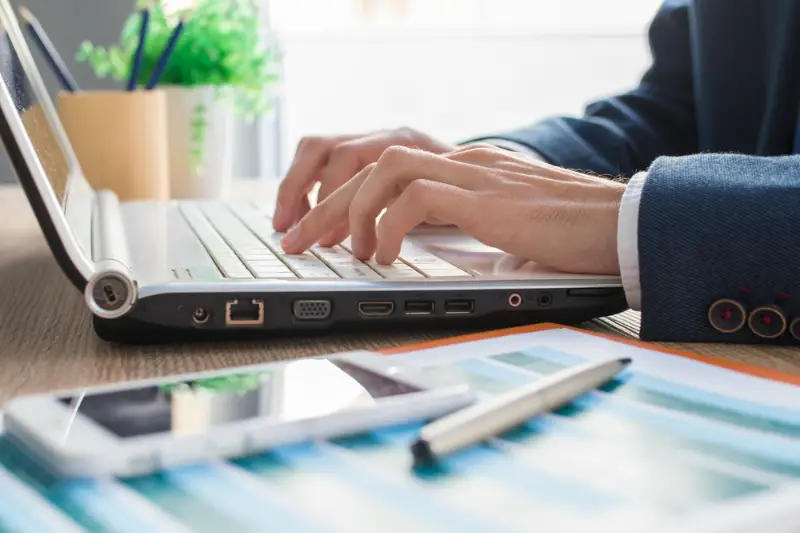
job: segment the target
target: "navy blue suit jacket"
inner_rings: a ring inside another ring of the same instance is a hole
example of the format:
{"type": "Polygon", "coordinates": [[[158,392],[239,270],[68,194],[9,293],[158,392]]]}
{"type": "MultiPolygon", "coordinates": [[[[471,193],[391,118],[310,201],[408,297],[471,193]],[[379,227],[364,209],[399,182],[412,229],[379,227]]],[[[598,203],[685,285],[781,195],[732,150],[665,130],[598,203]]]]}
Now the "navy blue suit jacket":
{"type": "MultiPolygon", "coordinates": [[[[733,333],[721,333],[710,325],[709,306],[718,299],[734,299],[749,312],[763,305],[777,305],[788,321],[800,315],[800,155],[794,155],[800,108],[800,0],[666,0],[654,18],[648,34],[653,60],[639,86],[629,92],[590,104],[583,117],[557,117],[504,134],[492,135],[529,146],[554,164],[595,173],[629,177],[638,171],[648,170],[639,212],[639,256],[642,293],[642,338],[653,340],[754,342],[764,340],[745,326],[733,333]]],[[[795,342],[787,332],[771,342],[795,342]]]]}

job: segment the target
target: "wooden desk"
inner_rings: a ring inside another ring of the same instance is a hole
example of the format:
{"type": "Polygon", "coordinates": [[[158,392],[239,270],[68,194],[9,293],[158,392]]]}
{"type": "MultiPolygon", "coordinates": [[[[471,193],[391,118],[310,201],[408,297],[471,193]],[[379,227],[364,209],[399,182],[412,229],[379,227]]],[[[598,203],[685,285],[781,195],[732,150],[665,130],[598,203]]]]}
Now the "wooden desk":
{"type": "MultiPolygon", "coordinates": [[[[15,395],[118,381],[316,355],[328,352],[365,348],[370,349],[397,345],[460,333],[456,331],[445,331],[398,334],[335,335],[317,339],[274,340],[261,342],[144,347],[123,347],[107,344],[96,338],[91,327],[90,316],[81,295],[68,283],[51,256],[21,189],[15,185],[0,185],[0,351],[0,403],[15,395]]],[[[695,352],[800,373],[800,349],[714,345],[679,345],[695,352]]],[[[634,337],[638,328],[638,315],[630,312],[586,325],[590,329],[634,337]]],[[[237,192],[253,198],[261,193],[268,202],[270,194],[262,184],[244,184],[237,187],[237,192]]]]}

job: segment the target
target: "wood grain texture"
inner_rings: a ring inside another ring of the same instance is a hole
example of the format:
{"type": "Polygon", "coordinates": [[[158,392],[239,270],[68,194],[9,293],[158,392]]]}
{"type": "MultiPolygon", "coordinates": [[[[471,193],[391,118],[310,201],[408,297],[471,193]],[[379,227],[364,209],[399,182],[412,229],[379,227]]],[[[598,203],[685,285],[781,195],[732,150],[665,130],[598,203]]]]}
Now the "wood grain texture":
{"type": "MultiPolygon", "coordinates": [[[[340,335],[317,338],[280,339],[258,342],[179,345],[147,347],[127,347],[108,344],[96,338],[91,327],[90,316],[81,296],[68,282],[51,256],[21,189],[15,185],[0,185],[0,374],[0,403],[16,395],[120,381],[303,357],[344,350],[381,348],[463,333],[457,330],[420,332],[388,335],[384,333],[340,335]]],[[[766,366],[800,374],[800,349],[696,344],[672,346],[731,360],[766,366]]],[[[638,328],[638,314],[625,313],[586,325],[588,329],[635,337],[638,328]]],[[[262,196],[269,202],[270,192],[257,192],[263,185],[237,185],[239,194],[252,198],[262,196]]]]}

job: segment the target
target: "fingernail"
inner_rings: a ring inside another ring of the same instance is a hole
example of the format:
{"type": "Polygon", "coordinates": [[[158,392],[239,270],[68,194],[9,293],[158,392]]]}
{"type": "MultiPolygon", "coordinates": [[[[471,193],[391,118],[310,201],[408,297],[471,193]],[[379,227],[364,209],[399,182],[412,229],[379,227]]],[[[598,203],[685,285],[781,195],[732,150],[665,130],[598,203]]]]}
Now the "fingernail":
{"type": "Polygon", "coordinates": [[[394,260],[389,253],[378,251],[375,256],[375,260],[379,265],[388,266],[393,264],[394,260]]]}
{"type": "Polygon", "coordinates": [[[292,247],[295,243],[296,245],[297,237],[296,231],[291,231],[285,235],[281,241],[281,247],[285,249],[288,247],[292,247]]]}

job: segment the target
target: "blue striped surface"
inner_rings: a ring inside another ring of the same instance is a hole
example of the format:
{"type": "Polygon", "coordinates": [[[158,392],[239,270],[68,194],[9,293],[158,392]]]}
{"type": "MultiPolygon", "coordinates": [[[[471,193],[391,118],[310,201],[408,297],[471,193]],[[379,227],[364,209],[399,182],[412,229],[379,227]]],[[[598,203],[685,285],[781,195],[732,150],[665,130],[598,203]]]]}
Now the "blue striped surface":
{"type": "MultiPolygon", "coordinates": [[[[408,425],[326,442],[300,444],[226,462],[194,464],[132,479],[57,480],[6,438],[0,435],[0,533],[46,532],[59,523],[71,523],[76,531],[133,533],[166,531],[212,533],[278,531],[318,533],[382,531],[497,533],[534,530],[533,525],[563,519],[575,531],[614,515],[617,532],[626,530],[619,516],[640,516],[643,507],[664,523],[701,507],[757,493],[784,479],[799,479],[800,411],[763,409],[732,398],[629,372],[602,390],[588,394],[551,415],[540,417],[494,441],[454,454],[435,467],[414,468],[408,450],[420,427],[408,425]],[[367,522],[359,527],[360,514],[367,522]]],[[[548,348],[535,347],[485,360],[468,360],[429,370],[451,380],[467,382],[489,394],[517,386],[582,360],[548,348]]],[[[633,518],[627,530],[636,531],[638,525],[633,518]]]]}

